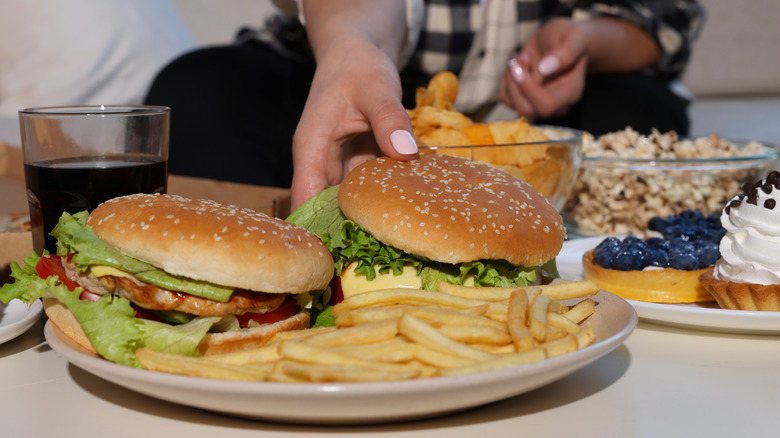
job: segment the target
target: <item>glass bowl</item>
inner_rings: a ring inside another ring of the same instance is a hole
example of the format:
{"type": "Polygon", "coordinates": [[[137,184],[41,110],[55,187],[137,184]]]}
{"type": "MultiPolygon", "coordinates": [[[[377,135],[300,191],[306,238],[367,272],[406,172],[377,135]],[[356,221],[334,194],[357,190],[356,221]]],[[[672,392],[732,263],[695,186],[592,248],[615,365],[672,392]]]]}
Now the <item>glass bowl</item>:
{"type": "Polygon", "coordinates": [[[460,146],[456,145],[440,146],[419,146],[420,153],[434,153],[464,157],[487,163],[527,182],[559,211],[563,208],[576,177],[581,163],[582,142],[583,138],[582,132],[566,128],[536,125],[534,127],[551,140],[512,144],[460,146]]]}
{"type": "Polygon", "coordinates": [[[780,164],[780,147],[764,142],[722,139],[716,136],[693,138],[678,137],[673,132],[664,134],[656,132],[646,137],[629,130],[612,134],[612,146],[605,148],[601,141],[586,135],[584,139],[582,163],[576,180],[563,210],[563,214],[570,236],[591,236],[641,234],[646,231],[648,222],[652,217],[678,214],[685,210],[698,210],[707,215],[721,211],[729,200],[740,192],[743,183],[764,178],[769,170],[777,169],[780,164]],[[651,148],[665,148],[664,153],[652,154],[651,148]]]}

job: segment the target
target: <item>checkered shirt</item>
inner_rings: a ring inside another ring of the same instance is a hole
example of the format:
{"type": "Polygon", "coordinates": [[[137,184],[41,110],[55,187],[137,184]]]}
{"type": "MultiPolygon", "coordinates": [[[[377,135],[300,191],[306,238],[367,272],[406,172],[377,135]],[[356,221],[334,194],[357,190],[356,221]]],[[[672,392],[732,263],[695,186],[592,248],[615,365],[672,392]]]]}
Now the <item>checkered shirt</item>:
{"type": "Polygon", "coordinates": [[[424,86],[435,73],[444,70],[452,71],[459,76],[459,94],[455,106],[457,110],[467,113],[481,113],[496,104],[499,84],[510,56],[521,49],[524,42],[536,32],[545,21],[558,16],[567,16],[577,20],[583,20],[596,16],[607,16],[621,18],[638,26],[653,36],[661,48],[662,54],[658,64],[646,72],[672,81],[683,72],[691,53],[691,44],[698,35],[704,19],[704,9],[694,0],[610,0],[592,1],[570,0],[407,0],[409,35],[407,39],[414,48],[408,55],[401,73],[405,106],[414,106],[414,89],[424,86]]]}

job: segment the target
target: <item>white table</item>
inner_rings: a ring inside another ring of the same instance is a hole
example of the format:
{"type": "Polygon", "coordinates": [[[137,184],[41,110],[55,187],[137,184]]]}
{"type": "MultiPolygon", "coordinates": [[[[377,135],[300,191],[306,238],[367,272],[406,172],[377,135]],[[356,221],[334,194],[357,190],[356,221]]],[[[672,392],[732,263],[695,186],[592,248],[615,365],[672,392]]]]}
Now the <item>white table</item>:
{"type": "Polygon", "coordinates": [[[521,396],[451,416],[398,424],[346,427],[304,426],[266,423],[229,417],[161,401],[124,389],[70,365],[48,346],[43,337],[43,322],[38,322],[25,334],[0,346],[0,430],[3,437],[143,437],[147,436],[218,437],[247,437],[372,436],[386,438],[401,436],[454,438],[459,437],[560,436],[639,437],[761,437],[778,436],[780,428],[780,336],[758,336],[719,334],[664,327],[641,322],[626,343],[605,357],[565,379],[521,396]]]}

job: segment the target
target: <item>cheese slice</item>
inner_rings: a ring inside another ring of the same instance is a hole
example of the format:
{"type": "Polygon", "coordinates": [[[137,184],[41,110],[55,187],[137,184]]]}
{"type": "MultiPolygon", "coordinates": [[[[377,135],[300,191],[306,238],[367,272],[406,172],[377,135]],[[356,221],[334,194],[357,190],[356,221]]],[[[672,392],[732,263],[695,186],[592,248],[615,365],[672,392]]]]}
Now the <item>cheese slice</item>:
{"type": "Polygon", "coordinates": [[[130,274],[113,267],[105,265],[94,265],[90,267],[90,271],[97,277],[110,276],[130,278],[135,278],[130,274]]]}
{"type": "Polygon", "coordinates": [[[375,267],[377,274],[375,278],[369,281],[364,274],[357,274],[353,271],[357,267],[357,262],[353,262],[341,273],[341,287],[345,298],[362,293],[375,290],[398,287],[403,287],[420,289],[422,285],[421,277],[417,275],[417,270],[412,264],[405,264],[400,275],[395,275],[392,271],[381,275],[378,271],[378,267],[375,267]]]}

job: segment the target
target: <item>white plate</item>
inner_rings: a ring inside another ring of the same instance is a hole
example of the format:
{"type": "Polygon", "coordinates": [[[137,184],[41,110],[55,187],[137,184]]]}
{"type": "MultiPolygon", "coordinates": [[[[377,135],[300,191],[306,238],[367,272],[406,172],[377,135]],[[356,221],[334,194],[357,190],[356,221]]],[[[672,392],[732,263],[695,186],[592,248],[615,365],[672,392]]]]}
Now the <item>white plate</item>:
{"type": "Polygon", "coordinates": [[[93,374],[123,387],[157,398],[181,404],[236,416],[284,422],[330,424],[355,424],[400,421],[434,416],[466,409],[515,396],[540,387],[571,374],[607,354],[623,343],[637,325],[637,314],[626,301],[601,290],[596,296],[596,313],[585,323],[594,327],[596,342],[585,349],[535,363],[471,375],[390,382],[312,384],[230,381],[174,375],[123,366],[86,354],[71,342],[48,321],[45,327],[45,336],[50,346],[71,363],[93,374]]]}
{"type": "MultiPolygon", "coordinates": [[[[693,329],[726,333],[780,335],[780,312],[769,312],[729,310],[719,308],[716,303],[672,304],[664,304],[627,300],[636,310],[641,320],[660,324],[693,329]]],[[[560,276],[565,279],[572,280],[583,279],[582,257],[583,253],[595,247],[602,241],[604,237],[596,237],[566,241],[557,260],[560,276]]]]}
{"type": "Polygon", "coordinates": [[[4,343],[19,336],[31,327],[37,321],[41,314],[43,307],[40,300],[36,300],[30,307],[18,300],[13,300],[8,304],[0,303],[0,344],[4,343]]]}

